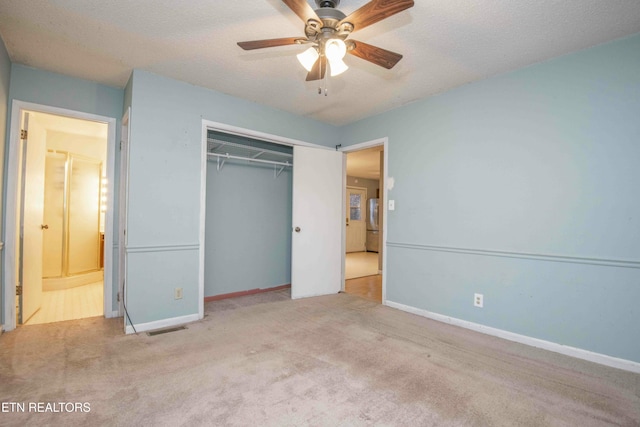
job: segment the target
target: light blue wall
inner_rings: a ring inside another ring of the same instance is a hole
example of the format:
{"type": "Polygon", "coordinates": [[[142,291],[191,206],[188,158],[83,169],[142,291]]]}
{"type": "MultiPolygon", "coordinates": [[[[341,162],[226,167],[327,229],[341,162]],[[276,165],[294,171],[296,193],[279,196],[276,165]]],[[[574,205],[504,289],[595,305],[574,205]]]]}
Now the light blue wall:
{"type": "Polygon", "coordinates": [[[99,115],[115,118],[119,121],[122,117],[123,95],[123,90],[89,81],[37,69],[13,63],[12,68],[10,91],[10,98],[22,101],[31,102],[99,115]]]}
{"type": "Polygon", "coordinates": [[[207,211],[205,253],[205,297],[255,289],[265,289],[291,283],[292,172],[288,167],[275,179],[273,166],[250,165],[227,161],[222,170],[218,171],[215,161],[209,161],[207,169],[207,211]]]}
{"type": "MultiPolygon", "coordinates": [[[[396,210],[388,213],[387,297],[391,301],[541,339],[640,362],[640,313],[635,302],[640,299],[640,202],[636,188],[640,178],[640,124],[640,36],[635,36],[463,87],[342,128],[338,128],[136,69],[126,91],[12,64],[8,102],[17,99],[118,118],[118,133],[124,104],[132,106],[128,276],[128,308],[135,324],[197,313],[200,186],[201,118],[328,146],[341,142],[346,145],[389,136],[389,173],[396,181],[388,196],[396,201],[396,210]],[[474,291],[485,295],[485,309],[471,306],[474,291]],[[184,287],[184,299],[173,300],[174,287],[184,287]]],[[[0,51],[0,76],[6,81],[6,68],[0,51]]]]}
{"type": "MultiPolygon", "coordinates": [[[[0,142],[0,192],[3,191],[4,177],[4,159],[7,136],[7,116],[11,67],[11,62],[3,41],[0,37],[0,142]]],[[[4,306],[3,298],[4,294],[4,287],[0,285],[0,324],[4,324],[3,310],[4,306]]],[[[2,232],[4,223],[3,216],[0,220],[0,236],[4,236],[2,232]]],[[[2,277],[3,268],[3,255],[0,259],[0,277],[2,277]]],[[[3,210],[4,202],[4,198],[0,198],[0,214],[3,210]]]]}
{"type": "MultiPolygon", "coordinates": [[[[123,90],[72,77],[62,75],[12,63],[9,96],[9,103],[16,100],[61,108],[114,118],[117,120],[116,127],[116,141],[119,141],[123,102],[123,90]]],[[[115,212],[117,212],[119,164],[119,154],[116,149],[114,195],[115,212]]],[[[116,298],[117,286],[114,286],[113,305],[113,310],[118,310],[116,298]]],[[[118,259],[116,255],[113,259],[114,263],[114,280],[116,280],[118,268],[117,263],[118,259]]],[[[114,220],[114,239],[117,243],[117,214],[114,220]]],[[[9,118],[11,113],[9,104],[9,118]]]]}
{"type": "Polygon", "coordinates": [[[344,127],[341,141],[345,145],[389,136],[389,174],[396,182],[388,197],[396,202],[396,210],[388,213],[388,237],[387,296],[390,301],[540,339],[640,362],[640,255],[640,165],[640,36],[633,36],[473,84],[344,127]],[[484,293],[485,308],[473,308],[473,293],[484,293]]]}
{"type": "Polygon", "coordinates": [[[128,234],[128,245],[130,249],[127,266],[127,306],[133,323],[137,324],[190,315],[198,314],[198,264],[201,170],[202,119],[209,120],[252,130],[329,146],[335,145],[339,135],[337,128],[217,92],[159,76],[145,71],[134,70],[132,84],[132,124],[131,129],[128,234]],[[183,287],[183,299],[174,300],[174,288],[183,287]],[[153,270],[153,280],[148,276],[153,270]]]}

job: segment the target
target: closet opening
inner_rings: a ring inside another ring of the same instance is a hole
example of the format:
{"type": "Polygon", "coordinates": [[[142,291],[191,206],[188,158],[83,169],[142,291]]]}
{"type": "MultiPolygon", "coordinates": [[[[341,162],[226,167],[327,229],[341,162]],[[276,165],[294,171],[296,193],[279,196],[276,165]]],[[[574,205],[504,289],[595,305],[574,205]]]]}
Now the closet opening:
{"type": "Polygon", "coordinates": [[[277,291],[290,298],[291,277],[292,183],[293,147],[242,136],[207,129],[206,196],[204,270],[204,302],[269,291],[277,291]]]}

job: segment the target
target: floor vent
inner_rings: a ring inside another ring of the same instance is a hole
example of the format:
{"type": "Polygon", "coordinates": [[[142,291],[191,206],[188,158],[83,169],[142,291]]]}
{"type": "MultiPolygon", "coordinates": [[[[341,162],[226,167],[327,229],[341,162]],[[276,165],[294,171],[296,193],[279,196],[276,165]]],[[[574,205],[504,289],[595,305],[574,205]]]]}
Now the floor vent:
{"type": "Polygon", "coordinates": [[[180,327],[176,327],[158,330],[147,332],[148,337],[149,336],[154,336],[162,334],[164,334],[181,330],[187,329],[187,327],[185,326],[178,326],[180,327]]]}

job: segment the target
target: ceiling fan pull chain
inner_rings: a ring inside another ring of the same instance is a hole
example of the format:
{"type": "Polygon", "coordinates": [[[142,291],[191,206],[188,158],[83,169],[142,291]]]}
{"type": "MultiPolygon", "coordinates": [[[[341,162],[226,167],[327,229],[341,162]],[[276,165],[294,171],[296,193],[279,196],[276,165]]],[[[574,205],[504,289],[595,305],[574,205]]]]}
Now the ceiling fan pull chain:
{"type": "Polygon", "coordinates": [[[325,63],[325,70],[324,74],[323,74],[322,70],[322,66],[323,64],[321,61],[319,65],[320,69],[320,74],[325,76],[324,77],[321,81],[320,79],[321,84],[318,88],[318,95],[322,96],[323,90],[322,84],[324,84],[324,96],[328,95],[327,83],[328,75],[327,70],[328,64],[325,63]]]}
{"type": "MultiPolygon", "coordinates": [[[[319,62],[319,68],[320,74],[322,77],[322,63],[321,58],[317,59],[321,62],[319,62]]],[[[318,88],[318,95],[322,96],[322,85],[320,84],[318,88]]],[[[320,83],[322,83],[322,80],[320,80],[320,83]]]]}
{"type": "Polygon", "coordinates": [[[328,70],[329,64],[327,60],[325,63],[324,83],[324,96],[327,97],[328,95],[328,83],[329,73],[327,72],[328,70]]]}

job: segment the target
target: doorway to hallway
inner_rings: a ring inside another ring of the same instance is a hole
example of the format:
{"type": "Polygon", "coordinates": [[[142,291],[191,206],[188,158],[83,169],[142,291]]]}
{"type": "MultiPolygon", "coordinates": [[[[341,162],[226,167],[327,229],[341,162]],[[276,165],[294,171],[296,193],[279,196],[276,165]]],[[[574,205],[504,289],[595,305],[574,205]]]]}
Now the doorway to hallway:
{"type": "Polygon", "coordinates": [[[345,252],[344,256],[345,274],[344,292],[382,303],[382,217],[380,210],[383,179],[384,149],[383,144],[358,150],[346,153],[346,189],[345,252]]]}

